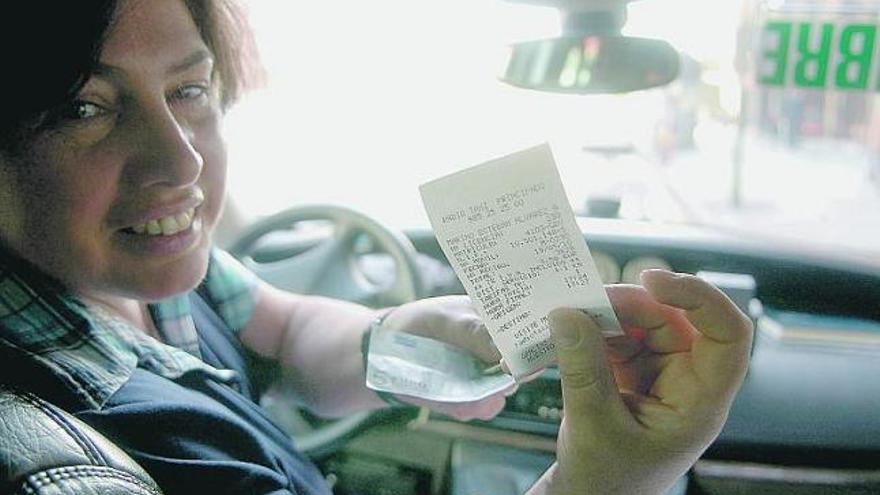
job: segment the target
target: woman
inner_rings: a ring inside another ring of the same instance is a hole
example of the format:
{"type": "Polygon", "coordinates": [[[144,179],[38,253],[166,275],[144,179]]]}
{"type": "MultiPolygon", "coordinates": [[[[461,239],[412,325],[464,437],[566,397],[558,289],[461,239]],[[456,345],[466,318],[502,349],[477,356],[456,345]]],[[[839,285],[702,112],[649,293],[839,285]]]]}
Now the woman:
{"type": "MultiPolygon", "coordinates": [[[[254,401],[282,369],[309,408],[332,416],[384,406],[383,400],[364,386],[361,339],[379,312],[341,301],[285,293],[260,282],[210,242],[224,198],[226,161],[220,126],[223,113],[247,84],[247,36],[233,3],[217,0],[96,0],[79,2],[14,2],[3,15],[20,29],[4,47],[7,64],[4,92],[13,100],[0,125],[0,343],[30,369],[1,375],[71,412],[109,437],[146,468],[166,493],[328,493],[320,474],[261,413],[254,401]],[[28,39],[41,31],[65,42],[46,45],[28,39]]],[[[749,321],[717,290],[691,276],[653,270],[643,274],[644,287],[614,286],[607,290],[629,336],[606,344],[592,322],[578,311],[559,309],[550,315],[558,347],[566,414],[558,440],[558,460],[532,489],[532,493],[660,493],[687,470],[718,433],[746,370],[751,337],[749,321]]],[[[451,297],[420,301],[394,308],[382,323],[392,329],[429,328],[433,337],[463,346],[490,363],[499,358],[466,299],[451,297]]],[[[501,394],[476,403],[455,405],[397,398],[462,418],[491,418],[504,406],[501,394]]]]}

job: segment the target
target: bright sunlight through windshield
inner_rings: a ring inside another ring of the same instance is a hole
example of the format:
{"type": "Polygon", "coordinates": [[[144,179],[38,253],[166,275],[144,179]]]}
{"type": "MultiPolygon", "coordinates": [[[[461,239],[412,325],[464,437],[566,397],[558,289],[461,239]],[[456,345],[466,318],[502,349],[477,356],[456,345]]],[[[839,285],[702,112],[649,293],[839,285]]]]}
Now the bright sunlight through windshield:
{"type": "MultiPolygon", "coordinates": [[[[880,118],[875,117],[873,92],[757,84],[774,40],[761,34],[774,19],[793,19],[792,49],[797,46],[797,22],[847,22],[848,14],[813,8],[807,15],[755,1],[641,0],[630,4],[624,35],[665,39],[681,52],[681,75],[667,87],[621,95],[586,96],[542,93],[510,87],[497,80],[510,42],[560,35],[560,20],[556,10],[495,0],[279,2],[275,0],[249,0],[251,15],[269,77],[268,86],[248,96],[226,119],[230,147],[230,189],[237,204],[249,215],[263,215],[300,203],[336,203],[349,205],[396,227],[427,226],[427,220],[419,200],[417,185],[453,171],[545,141],[551,142],[573,208],[581,215],[596,215],[596,203],[613,203],[620,218],[698,224],[781,243],[808,243],[828,250],[868,256],[880,254],[880,157],[880,118]]],[[[818,28],[805,36],[806,48],[821,42],[818,28]]]]}

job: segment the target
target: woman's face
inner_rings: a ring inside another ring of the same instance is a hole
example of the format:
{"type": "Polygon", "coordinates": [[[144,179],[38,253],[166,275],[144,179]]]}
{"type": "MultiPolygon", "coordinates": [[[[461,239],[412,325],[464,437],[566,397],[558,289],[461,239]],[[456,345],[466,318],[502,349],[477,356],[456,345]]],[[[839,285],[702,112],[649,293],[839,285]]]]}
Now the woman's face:
{"type": "Polygon", "coordinates": [[[38,136],[24,152],[13,157],[0,156],[0,235],[7,246],[83,295],[110,295],[154,301],[194,287],[204,275],[214,227],[223,203],[227,157],[220,133],[221,113],[211,55],[182,0],[122,0],[101,52],[99,66],[59,124],[38,136]]]}

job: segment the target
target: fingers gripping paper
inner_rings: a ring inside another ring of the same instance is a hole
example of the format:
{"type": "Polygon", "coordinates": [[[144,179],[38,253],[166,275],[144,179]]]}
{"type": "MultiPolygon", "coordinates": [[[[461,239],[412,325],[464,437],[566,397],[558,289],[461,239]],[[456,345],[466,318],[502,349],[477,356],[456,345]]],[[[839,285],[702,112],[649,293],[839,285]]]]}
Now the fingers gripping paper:
{"type": "Polygon", "coordinates": [[[484,321],[494,342],[514,376],[524,376],[552,362],[555,357],[555,348],[550,336],[548,312],[557,307],[575,307],[587,311],[608,335],[618,335],[622,332],[567,199],[549,146],[544,144],[423,184],[420,189],[423,201],[439,243],[484,321]]]}

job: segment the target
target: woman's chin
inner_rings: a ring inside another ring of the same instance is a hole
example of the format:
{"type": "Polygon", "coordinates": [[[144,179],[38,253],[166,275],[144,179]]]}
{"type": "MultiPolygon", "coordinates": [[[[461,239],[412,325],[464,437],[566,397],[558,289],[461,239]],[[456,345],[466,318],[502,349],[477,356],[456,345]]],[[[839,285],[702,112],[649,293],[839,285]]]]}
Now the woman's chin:
{"type": "Polygon", "coordinates": [[[125,280],[121,280],[116,284],[120,292],[127,292],[128,296],[145,302],[156,302],[191,291],[203,280],[207,270],[209,256],[206,251],[203,255],[191,256],[173,263],[157,268],[144,270],[125,280]]]}

